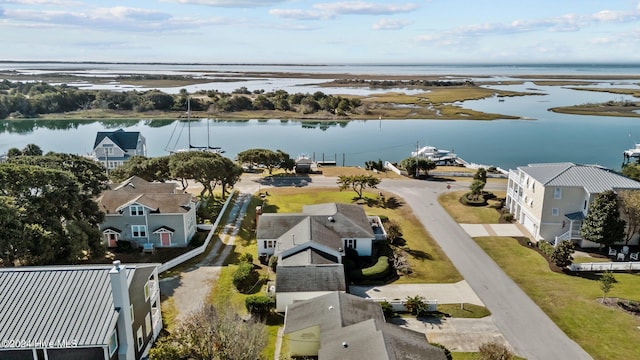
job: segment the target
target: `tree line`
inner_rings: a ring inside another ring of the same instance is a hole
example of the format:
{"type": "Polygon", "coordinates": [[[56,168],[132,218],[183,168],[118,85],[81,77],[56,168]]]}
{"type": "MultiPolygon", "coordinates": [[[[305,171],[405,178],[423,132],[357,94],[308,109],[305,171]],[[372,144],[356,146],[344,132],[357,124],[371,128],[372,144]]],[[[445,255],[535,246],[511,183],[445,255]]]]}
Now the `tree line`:
{"type": "Polygon", "coordinates": [[[11,118],[33,118],[43,114],[49,114],[88,110],[130,111],[137,112],[160,111],[187,111],[187,98],[191,98],[191,107],[194,111],[225,112],[260,110],[274,110],[310,114],[322,111],[341,116],[356,112],[361,105],[360,99],[328,95],[318,91],[312,94],[306,93],[290,94],[283,90],[269,92],[259,91],[250,92],[245,88],[239,88],[230,93],[215,91],[201,91],[192,96],[184,89],[174,96],[157,90],[139,91],[135,90],[120,92],[105,90],[82,90],[65,84],[59,85],[52,85],[42,82],[27,83],[4,80],[0,82],[0,119],[11,118]]]}

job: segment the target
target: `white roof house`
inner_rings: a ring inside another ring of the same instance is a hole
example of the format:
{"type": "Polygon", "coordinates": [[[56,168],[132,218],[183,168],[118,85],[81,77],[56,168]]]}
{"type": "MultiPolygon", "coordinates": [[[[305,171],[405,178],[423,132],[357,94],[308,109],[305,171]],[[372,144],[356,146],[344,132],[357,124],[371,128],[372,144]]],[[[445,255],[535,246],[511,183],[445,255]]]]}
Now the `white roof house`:
{"type": "Polygon", "coordinates": [[[535,240],[545,240],[555,244],[557,239],[578,241],[582,247],[597,246],[580,238],[580,227],[584,218],[588,213],[590,203],[596,195],[605,191],[629,189],[640,190],[640,183],[597,165],[583,165],[571,163],[547,163],[545,164],[530,164],[510,171],[507,191],[506,206],[517,221],[525,226],[535,240]]]}

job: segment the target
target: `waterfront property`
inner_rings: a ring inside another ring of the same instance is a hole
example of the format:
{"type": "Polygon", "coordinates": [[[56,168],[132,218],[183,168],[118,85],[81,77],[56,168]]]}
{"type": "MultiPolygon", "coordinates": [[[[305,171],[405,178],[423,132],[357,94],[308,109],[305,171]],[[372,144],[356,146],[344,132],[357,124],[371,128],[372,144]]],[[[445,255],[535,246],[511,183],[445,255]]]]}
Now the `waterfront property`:
{"type": "Polygon", "coordinates": [[[134,360],[146,358],[150,348],[163,326],[160,310],[157,264],[122,265],[116,260],[113,265],[61,266],[0,268],[0,281],[3,285],[0,295],[0,314],[3,324],[0,330],[0,358],[15,360],[134,360]]]}
{"type": "MultiPolygon", "coordinates": [[[[580,231],[583,220],[588,213],[590,204],[596,195],[604,191],[628,189],[640,190],[640,183],[615,173],[605,168],[595,165],[581,165],[570,163],[549,163],[547,164],[531,164],[510,171],[505,205],[514,216],[515,220],[524,225],[533,236],[535,240],[545,240],[553,244],[561,240],[570,240],[583,247],[596,247],[600,245],[581,238],[580,231]]],[[[634,239],[632,244],[637,244],[638,240],[634,239]]]]}
{"type": "Polygon", "coordinates": [[[109,170],[113,169],[125,163],[131,156],[147,156],[146,139],[138,132],[127,132],[122,129],[110,132],[98,132],[96,136],[93,148],[93,157],[103,164],[109,170]]]}
{"type": "Polygon", "coordinates": [[[429,344],[425,335],[385,322],[381,307],[378,303],[345,293],[335,292],[312,299],[295,303],[287,307],[284,328],[284,337],[288,340],[290,357],[315,357],[319,359],[366,359],[370,360],[403,359],[411,359],[442,360],[446,359],[444,351],[429,344]]]}
{"type": "Polygon", "coordinates": [[[196,231],[196,212],[198,203],[194,196],[179,190],[176,183],[161,183],[149,182],[141,178],[134,176],[122,182],[103,192],[97,200],[99,206],[106,214],[100,229],[104,235],[104,241],[108,247],[116,247],[119,241],[128,241],[135,247],[141,246],[146,248],[163,247],[186,247],[196,231]]]}

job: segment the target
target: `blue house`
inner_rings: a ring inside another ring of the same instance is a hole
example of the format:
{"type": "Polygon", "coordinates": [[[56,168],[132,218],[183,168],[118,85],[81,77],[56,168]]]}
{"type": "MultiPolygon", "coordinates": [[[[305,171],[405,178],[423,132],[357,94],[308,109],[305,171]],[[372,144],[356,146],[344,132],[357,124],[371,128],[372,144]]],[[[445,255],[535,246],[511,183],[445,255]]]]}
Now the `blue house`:
{"type": "Polygon", "coordinates": [[[95,141],[93,149],[93,154],[94,158],[101,162],[108,170],[113,169],[121,165],[131,157],[137,155],[142,156],[146,156],[147,152],[145,138],[138,132],[128,132],[121,129],[111,132],[98,132],[95,141]]]}

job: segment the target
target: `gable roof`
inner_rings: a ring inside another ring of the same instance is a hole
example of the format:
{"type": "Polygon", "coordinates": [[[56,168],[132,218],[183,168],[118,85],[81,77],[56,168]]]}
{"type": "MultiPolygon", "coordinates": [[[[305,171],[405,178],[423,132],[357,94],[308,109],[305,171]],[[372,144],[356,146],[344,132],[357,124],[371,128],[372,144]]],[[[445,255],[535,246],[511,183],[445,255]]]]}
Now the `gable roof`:
{"type": "MultiPolygon", "coordinates": [[[[113,304],[111,283],[109,273],[112,265],[91,265],[89,266],[60,266],[5,268],[0,269],[0,316],[4,324],[0,327],[0,340],[15,340],[51,342],[55,343],[76,340],[79,347],[84,346],[106,345],[117,321],[118,313],[113,304]]],[[[130,285],[135,271],[141,271],[150,274],[156,266],[155,264],[126,265],[127,280],[130,285]]]]}
{"type": "Polygon", "coordinates": [[[140,132],[127,132],[122,129],[117,130],[112,132],[98,132],[94,144],[94,150],[105,139],[103,138],[108,138],[115,144],[119,147],[124,150],[133,149],[137,149],[138,139],[141,137],[140,132]]]}
{"type": "Polygon", "coordinates": [[[343,247],[342,238],[375,238],[373,230],[363,209],[359,205],[329,203],[316,205],[304,206],[303,213],[283,214],[266,213],[259,217],[257,228],[257,239],[277,239],[276,253],[281,252],[308,241],[313,241],[338,251],[343,247]]]}
{"type": "Polygon", "coordinates": [[[287,334],[314,326],[320,326],[320,332],[322,334],[331,330],[355,324],[372,318],[384,321],[384,317],[381,306],[375,302],[352,295],[340,292],[334,292],[305,301],[295,302],[287,307],[285,318],[285,324],[284,333],[287,334]]]}
{"type": "Polygon", "coordinates": [[[595,165],[579,165],[571,163],[554,163],[550,164],[536,164],[518,168],[533,178],[546,186],[579,187],[583,188],[589,193],[598,193],[615,189],[640,189],[640,182],[628,178],[618,174],[608,169],[595,165]]]}
{"type": "Polygon", "coordinates": [[[132,193],[163,193],[170,194],[177,193],[177,184],[170,182],[165,183],[155,182],[150,182],[137,176],[133,176],[118,184],[112,184],[110,187],[111,190],[132,193]]]}
{"type": "Polygon", "coordinates": [[[278,266],[276,272],[276,280],[275,289],[276,293],[289,292],[322,291],[346,291],[346,284],[344,272],[344,268],[342,264],[333,264],[331,265],[314,265],[292,266],[278,266]]]}
{"type": "Polygon", "coordinates": [[[282,255],[282,266],[306,265],[313,264],[319,265],[326,264],[326,265],[339,263],[338,257],[316,248],[312,247],[303,247],[289,254],[282,255]]]}
{"type": "Polygon", "coordinates": [[[329,334],[321,334],[321,344],[318,355],[318,359],[356,359],[379,360],[419,360],[423,359],[440,360],[447,359],[443,351],[429,344],[425,335],[420,333],[375,319],[370,319],[359,323],[331,331],[329,334]]]}
{"type": "Polygon", "coordinates": [[[193,204],[194,199],[191,194],[134,194],[109,190],[102,193],[97,202],[101,210],[108,214],[113,214],[118,213],[125,207],[135,204],[143,205],[155,212],[169,214],[181,214],[188,213],[193,204]]]}

